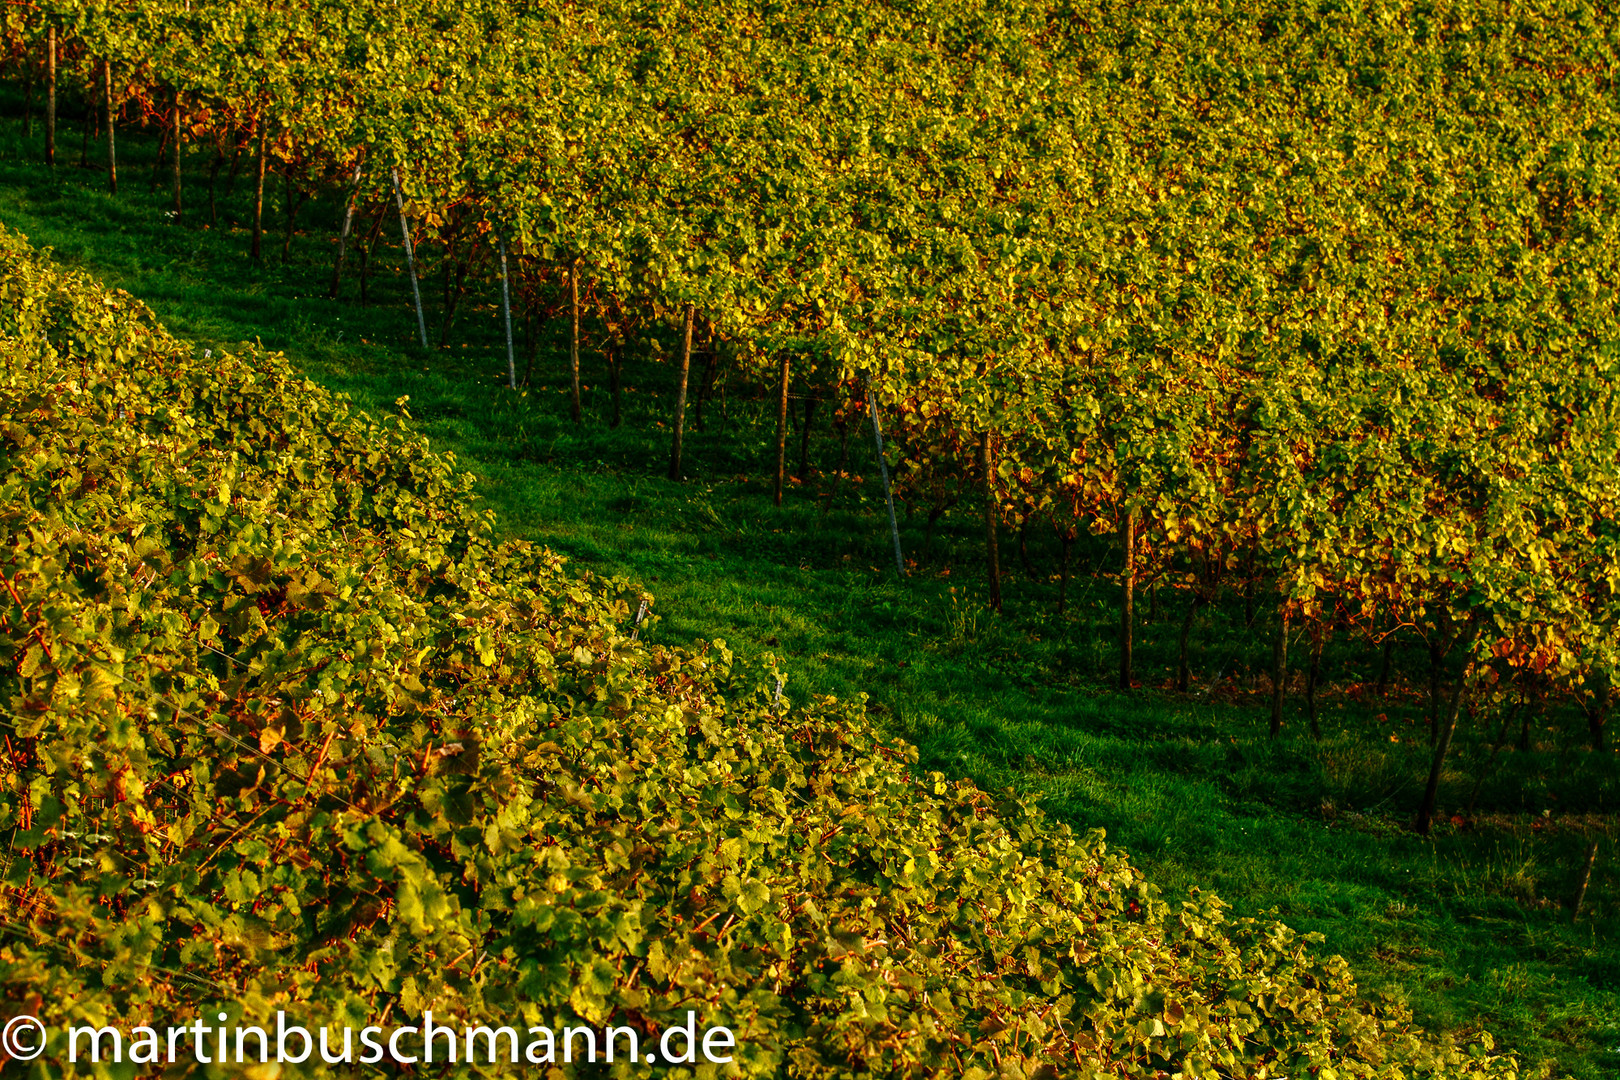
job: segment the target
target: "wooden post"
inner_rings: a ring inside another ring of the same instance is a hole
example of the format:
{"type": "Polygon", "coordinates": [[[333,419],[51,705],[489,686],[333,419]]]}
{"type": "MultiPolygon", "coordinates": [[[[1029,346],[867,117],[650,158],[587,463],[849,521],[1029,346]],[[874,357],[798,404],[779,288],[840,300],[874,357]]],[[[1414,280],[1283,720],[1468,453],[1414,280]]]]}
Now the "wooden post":
{"type": "Polygon", "coordinates": [[[106,104],[107,164],[108,190],[110,194],[117,195],[117,170],[115,140],[115,125],[118,110],[112,95],[112,81],[111,64],[110,59],[104,61],[104,93],[106,104]]]}
{"type": "Polygon", "coordinates": [[[989,593],[991,607],[998,612],[1002,612],[999,565],[999,551],[997,533],[997,507],[995,493],[991,433],[987,430],[981,433],[979,452],[984,501],[984,521],[986,533],[989,593]]]}
{"type": "Polygon", "coordinates": [[[173,208],[174,222],[179,223],[182,213],[181,111],[181,93],[177,87],[172,96],[173,116],[172,137],[173,141],[172,156],[173,208]]]}
{"type": "Polygon", "coordinates": [[[350,197],[346,205],[328,297],[335,299],[339,296],[340,278],[346,257],[346,247],[352,224],[352,220],[359,193],[363,166],[362,162],[357,161],[355,168],[350,197]]]}
{"type": "Polygon", "coordinates": [[[517,388],[509,287],[509,275],[506,249],[503,238],[497,237],[497,241],[501,273],[502,301],[507,356],[509,372],[509,388],[515,391],[517,388]]]}
{"type": "Polygon", "coordinates": [[[696,305],[688,304],[685,313],[678,379],[671,458],[668,474],[670,480],[678,482],[681,478],[681,463],[687,390],[690,368],[692,331],[696,305]]]}
{"type": "Polygon", "coordinates": [[[1589,846],[1580,880],[1573,900],[1571,914],[1571,923],[1578,919],[1582,909],[1597,855],[1599,843],[1598,839],[1594,838],[1589,846]]]}
{"type": "Polygon", "coordinates": [[[790,376],[790,354],[784,350],[781,357],[780,365],[774,486],[774,505],[782,506],[785,477],[785,459],[787,435],[790,376]]]}
{"type": "Polygon", "coordinates": [[[883,445],[877,410],[876,393],[868,382],[867,397],[869,412],[877,453],[877,458],[887,506],[898,576],[906,578],[905,569],[889,475],[883,453],[883,445]]]}
{"type": "MultiPolygon", "coordinates": [[[[570,264],[569,271],[571,314],[570,362],[571,376],[571,411],[573,421],[578,425],[582,418],[579,346],[581,314],[578,279],[581,256],[576,255],[570,264]]],[[[689,348],[690,326],[688,322],[687,335],[689,348]]]]}
{"type": "Polygon", "coordinates": [[[47,75],[48,81],[46,123],[46,163],[53,169],[56,163],[57,80],[57,53],[56,30],[53,24],[47,31],[47,75]]]}
{"type": "Polygon", "coordinates": [[[1133,644],[1135,565],[1134,561],[1136,513],[1134,508],[1127,511],[1124,525],[1123,588],[1121,612],[1119,685],[1122,690],[1130,690],[1133,680],[1133,644]]]}
{"type": "Polygon", "coordinates": [[[266,169],[266,126],[262,118],[258,122],[258,144],[257,151],[253,230],[251,245],[251,257],[256,261],[262,261],[263,206],[266,169]]]}
{"type": "Polygon", "coordinates": [[[396,168],[393,168],[391,175],[407,258],[407,264],[419,330],[419,340],[424,351],[428,349],[428,341],[410,231],[403,204],[402,193],[396,168]]]}

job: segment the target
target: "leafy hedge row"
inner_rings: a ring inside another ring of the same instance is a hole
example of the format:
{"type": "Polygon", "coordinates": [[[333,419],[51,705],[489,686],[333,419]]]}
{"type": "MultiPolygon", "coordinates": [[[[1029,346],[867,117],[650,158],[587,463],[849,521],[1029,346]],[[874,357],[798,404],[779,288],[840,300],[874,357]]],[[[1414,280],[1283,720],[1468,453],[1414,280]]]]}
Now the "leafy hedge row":
{"type": "MultiPolygon", "coordinates": [[[[297,376],[282,357],[253,350],[209,359],[168,335],[136,300],[52,264],[0,229],[0,632],[4,773],[0,826],[10,838],[1,890],[0,1005],[37,1008],[47,1023],[177,1024],[224,1011],[234,1024],[271,1022],[279,1008],[306,1024],[409,1023],[425,1009],[459,1024],[624,1023],[650,1031],[697,1015],[736,1031],[741,1074],[807,1076],[1515,1077],[1512,1060],[1419,1035],[1402,1009],[1361,999],[1346,966],[1280,924],[1229,918],[1211,895],[1172,909],[1098,830],[1083,836],[964,784],[913,775],[914,750],[881,738],[857,702],[776,700],[771,664],[737,658],[718,640],[683,649],[638,643],[629,624],[640,596],[628,582],[568,573],[559,557],[521,542],[497,543],[462,474],[396,418],[378,423],[297,376]]],[[[59,1034],[34,1074],[59,1075],[59,1034]]]]}

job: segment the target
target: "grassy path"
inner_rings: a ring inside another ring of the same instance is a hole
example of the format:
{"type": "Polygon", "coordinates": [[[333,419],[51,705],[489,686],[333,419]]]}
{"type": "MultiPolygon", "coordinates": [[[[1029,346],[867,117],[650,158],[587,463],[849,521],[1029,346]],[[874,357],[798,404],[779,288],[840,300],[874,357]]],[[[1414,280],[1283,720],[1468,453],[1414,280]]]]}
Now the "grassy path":
{"type": "MultiPolygon", "coordinates": [[[[787,694],[866,695],[891,729],[921,746],[924,766],[1038,797],[1051,812],[1081,827],[1104,826],[1170,894],[1204,886],[1248,916],[1272,910],[1349,958],[1363,984],[1407,997],[1425,1024],[1463,1034],[1487,1028],[1531,1065],[1589,1080],[1620,1074],[1620,827],[1620,757],[1586,754],[1574,718],[1551,716],[1528,752],[1507,752],[1481,787],[1477,813],[1422,840],[1404,830],[1428,764],[1421,694],[1400,682],[1388,699],[1361,700],[1372,657],[1329,651],[1324,741],[1309,741],[1296,714],[1283,740],[1265,739],[1265,645],[1233,609],[1198,619],[1194,695],[1167,691],[1182,602],[1167,591],[1148,603],[1137,656],[1145,687],[1128,694],[1109,688],[1116,611],[1105,581],[1077,575],[1065,616],[1055,614],[1055,546],[1031,539],[1032,576],[1006,541],[1007,614],[999,618],[982,605],[979,518],[968,506],[941,522],[928,559],[905,581],[895,579],[875,480],[847,484],[824,512],[825,478],[794,488],[780,510],[769,503],[770,403],[738,381],[708,411],[708,431],[689,433],[690,481],[665,481],[667,365],[627,358],[624,426],[611,429],[599,358],[586,356],[585,424],[568,422],[561,318],[542,327],[532,387],[522,396],[506,390],[495,293],[466,298],[446,350],[418,349],[398,249],[383,245],[374,260],[370,307],[361,309],[352,279],[338,302],[324,299],[339,201],[330,191],[304,211],[287,266],[273,243],[263,267],[248,261],[242,183],[212,227],[166,219],[167,195],[146,193],[153,146],[138,136],[119,139],[127,179],[119,199],[104,195],[97,171],[63,167],[53,179],[21,143],[18,95],[0,96],[0,221],[142,298],[179,334],[215,350],[252,337],[290,353],[313,378],[380,412],[403,396],[422,430],[476,474],[503,530],[548,544],[592,571],[638,578],[658,597],[651,634],[669,641],[721,636],[737,648],[775,654],[789,678],[787,694]],[[1585,918],[1572,928],[1561,910],[1589,836],[1606,835],[1585,918]]],[[[1442,803],[1463,806],[1487,753],[1487,717],[1465,731],[1442,803]]],[[[872,449],[851,435],[851,469],[876,472],[872,449]]],[[[812,458],[829,466],[838,448],[824,425],[812,458]]],[[[908,554],[923,548],[921,514],[903,530],[908,554]]],[[[430,330],[436,333],[438,280],[425,278],[430,330]]],[[[1111,552],[1101,540],[1077,565],[1105,565],[1111,552]]],[[[196,178],[207,172],[200,156],[186,164],[196,178]]],[[[1397,666],[1421,672],[1415,650],[1397,666]]]]}

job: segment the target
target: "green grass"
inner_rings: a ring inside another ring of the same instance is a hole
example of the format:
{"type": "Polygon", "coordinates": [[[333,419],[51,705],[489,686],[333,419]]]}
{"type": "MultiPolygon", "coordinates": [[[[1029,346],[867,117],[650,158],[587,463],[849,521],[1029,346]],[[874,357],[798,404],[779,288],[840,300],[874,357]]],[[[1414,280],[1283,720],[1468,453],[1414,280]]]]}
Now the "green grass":
{"type": "MultiPolygon", "coordinates": [[[[1182,601],[1167,590],[1143,602],[1137,665],[1143,689],[1115,690],[1115,589],[1089,571],[1118,563],[1106,539],[1078,546],[1067,612],[1056,614],[1056,545],[1032,529],[1026,573],[1011,535],[1003,539],[1007,602],[1001,617],[984,607],[981,519],[966,503],[939,522],[928,557],[902,582],[894,573],[869,432],[851,424],[850,467],[864,481],[842,485],[826,510],[830,480],[818,474],[771,506],[772,407],[761,389],[733,370],[704,432],[689,430],[687,482],[666,481],[671,368],[645,355],[627,356],[624,426],[611,429],[601,358],[585,356],[585,423],[567,419],[565,320],[542,322],[532,388],[520,395],[506,390],[497,293],[487,285],[464,301],[447,350],[418,348],[394,221],[386,221],[364,310],[351,274],[340,302],[324,299],[342,194],[329,190],[304,210],[288,266],[280,265],[279,183],[272,185],[265,265],[249,262],[243,179],[213,227],[167,220],[167,194],[148,191],[155,143],[133,131],[121,137],[123,194],[106,196],[100,172],[63,164],[52,177],[20,134],[21,94],[0,96],[0,221],[145,300],[176,333],[216,349],[252,337],[289,353],[314,378],[380,413],[405,394],[419,428],[476,474],[504,532],[544,542],[591,570],[637,577],[657,596],[655,639],[717,638],[780,659],[794,694],[865,695],[892,731],[920,745],[924,767],[1030,795],[1076,827],[1104,826],[1170,895],[1211,888],[1245,915],[1273,911],[1350,959],[1364,986],[1407,998],[1426,1025],[1459,1033],[1487,1028],[1531,1066],[1588,1080],[1620,1074],[1620,881],[1615,854],[1620,757],[1588,753],[1580,720],[1567,708],[1538,719],[1529,752],[1505,749],[1480,785],[1475,812],[1457,824],[1488,758],[1496,716],[1465,719],[1441,796],[1446,819],[1428,840],[1407,830],[1428,767],[1422,649],[1409,641],[1396,654],[1398,678],[1386,700],[1366,693],[1378,657],[1341,640],[1324,657],[1324,740],[1308,739],[1296,694],[1284,738],[1265,737],[1269,645],[1233,601],[1196,621],[1195,694],[1168,690],[1182,601]],[[1566,906],[1591,837],[1604,837],[1583,917],[1572,927],[1566,906]]],[[[425,251],[424,290],[434,337],[440,309],[436,252],[425,251]]],[[[205,206],[206,158],[187,158],[190,204],[205,206]]],[[[839,450],[824,422],[811,458],[829,469],[839,450]]],[[[907,553],[923,549],[922,511],[901,530],[907,553]]],[[[64,120],[63,161],[78,161],[78,130],[64,120]]]]}

